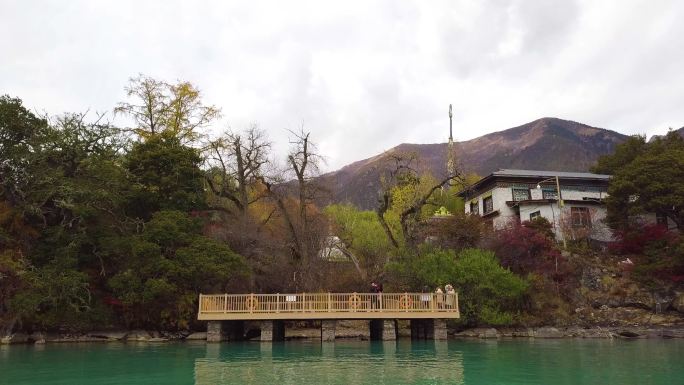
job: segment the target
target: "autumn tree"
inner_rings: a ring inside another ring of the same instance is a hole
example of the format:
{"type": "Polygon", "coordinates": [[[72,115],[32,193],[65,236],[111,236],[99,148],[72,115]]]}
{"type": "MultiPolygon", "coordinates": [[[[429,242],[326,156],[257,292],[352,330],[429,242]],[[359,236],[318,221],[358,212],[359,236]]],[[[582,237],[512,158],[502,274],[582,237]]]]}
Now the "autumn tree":
{"type": "Polygon", "coordinates": [[[384,159],[384,172],[381,177],[381,188],[378,205],[376,212],[388,238],[395,248],[399,248],[404,240],[410,238],[414,226],[420,219],[423,208],[427,205],[437,205],[434,199],[438,191],[445,187],[456,185],[462,185],[466,182],[464,175],[457,169],[447,173],[442,179],[436,179],[428,174],[420,174],[416,166],[418,159],[416,154],[388,153],[384,159]],[[392,215],[393,210],[396,214],[400,229],[396,230],[392,229],[387,217],[392,215]]]}
{"type": "Polygon", "coordinates": [[[382,274],[385,265],[388,261],[388,251],[391,247],[390,242],[385,234],[376,214],[372,211],[361,211],[351,205],[330,205],[324,210],[333,226],[335,233],[341,240],[341,244],[335,245],[341,251],[354,263],[361,278],[365,280],[369,277],[377,277],[382,274]]]}
{"type": "Polygon", "coordinates": [[[129,84],[124,88],[130,101],[118,103],[114,113],[126,115],[132,118],[136,125],[132,131],[144,139],[159,134],[168,133],[180,139],[182,143],[191,143],[197,140],[199,136],[198,129],[209,125],[220,117],[220,109],[213,105],[207,105],[203,102],[201,93],[192,83],[181,81],[173,84],[142,75],[129,79],[129,84]]]}

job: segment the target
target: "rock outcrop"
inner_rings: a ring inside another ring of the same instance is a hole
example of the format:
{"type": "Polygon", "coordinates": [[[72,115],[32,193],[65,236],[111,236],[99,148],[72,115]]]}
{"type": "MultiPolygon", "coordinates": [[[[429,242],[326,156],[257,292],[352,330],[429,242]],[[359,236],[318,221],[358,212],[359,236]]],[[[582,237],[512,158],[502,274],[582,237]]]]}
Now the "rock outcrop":
{"type": "Polygon", "coordinates": [[[14,333],[0,338],[0,344],[14,344],[25,343],[29,341],[29,337],[27,334],[23,333],[14,333]]]}
{"type": "Polygon", "coordinates": [[[676,292],[672,301],[671,305],[673,309],[681,313],[684,313],[684,292],[676,292]]]}

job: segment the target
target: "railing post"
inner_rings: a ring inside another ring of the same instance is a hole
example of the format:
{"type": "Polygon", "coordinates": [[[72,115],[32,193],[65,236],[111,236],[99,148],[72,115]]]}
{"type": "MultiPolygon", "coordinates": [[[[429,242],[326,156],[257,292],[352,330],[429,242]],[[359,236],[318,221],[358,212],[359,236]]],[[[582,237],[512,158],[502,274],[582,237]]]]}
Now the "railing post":
{"type": "Polygon", "coordinates": [[[332,311],[331,306],[331,294],[332,293],[328,292],[328,312],[331,312],[332,311]]]}
{"type": "Polygon", "coordinates": [[[224,314],[227,313],[228,308],[227,299],[228,297],[226,292],[224,295],[224,314]]]}
{"type": "Polygon", "coordinates": [[[460,318],[459,301],[458,296],[458,292],[456,292],[455,295],[455,307],[458,317],[460,318]]]}
{"type": "Polygon", "coordinates": [[[277,293],[276,296],[276,313],[279,313],[279,302],[280,304],[279,297],[279,293],[277,293]]]}

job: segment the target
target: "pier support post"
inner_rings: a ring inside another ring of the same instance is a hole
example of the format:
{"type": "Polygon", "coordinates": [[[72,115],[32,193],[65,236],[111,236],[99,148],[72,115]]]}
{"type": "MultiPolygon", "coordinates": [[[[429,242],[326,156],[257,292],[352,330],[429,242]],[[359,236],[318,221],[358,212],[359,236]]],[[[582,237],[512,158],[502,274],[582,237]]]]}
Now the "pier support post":
{"type": "Polygon", "coordinates": [[[336,320],[321,320],[321,342],[334,342],[335,338],[336,320]]]}
{"type": "Polygon", "coordinates": [[[439,340],[447,340],[447,333],[446,320],[442,319],[413,319],[411,322],[411,338],[414,339],[439,340]]]}
{"type": "Polygon", "coordinates": [[[378,340],[391,341],[396,340],[396,329],[395,320],[390,320],[376,319],[370,321],[370,334],[372,340],[378,340]]]}
{"type": "Polygon", "coordinates": [[[387,341],[392,341],[397,339],[396,320],[383,320],[383,325],[382,340],[387,341]]]}
{"type": "Polygon", "coordinates": [[[223,331],[223,321],[208,321],[207,326],[207,342],[219,342],[223,341],[225,337],[223,331]]]}
{"type": "Polygon", "coordinates": [[[436,340],[447,340],[447,329],[446,320],[444,319],[434,319],[433,322],[433,339],[436,340]]]}
{"type": "Polygon", "coordinates": [[[233,341],[243,340],[244,336],[244,321],[208,321],[207,326],[207,342],[220,342],[228,340],[233,341]]]}
{"type": "Polygon", "coordinates": [[[274,320],[270,321],[261,321],[261,332],[260,341],[264,342],[279,341],[284,340],[285,333],[284,322],[281,320],[274,320]]]}

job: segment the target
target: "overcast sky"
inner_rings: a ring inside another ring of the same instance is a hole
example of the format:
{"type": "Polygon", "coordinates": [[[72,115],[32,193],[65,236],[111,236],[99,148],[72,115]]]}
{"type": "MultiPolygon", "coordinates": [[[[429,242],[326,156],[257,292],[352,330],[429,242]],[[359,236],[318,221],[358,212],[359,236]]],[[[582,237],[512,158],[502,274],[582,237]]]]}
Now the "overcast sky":
{"type": "Polygon", "coordinates": [[[288,146],[285,128],[296,129],[303,124],[328,160],[327,171],[376,154],[403,142],[426,143],[445,142],[448,136],[448,104],[454,104],[455,140],[465,140],[551,115],[629,134],[659,134],[684,125],[684,1],[573,0],[467,1],[214,1],[58,1],[0,0],[0,93],[20,97],[29,108],[54,114],[67,111],[109,111],[123,99],[127,79],[140,73],[164,80],[188,80],[200,88],[207,102],[222,107],[223,118],[213,129],[242,128],[255,121],[268,132],[279,154],[284,154],[288,146]]]}

